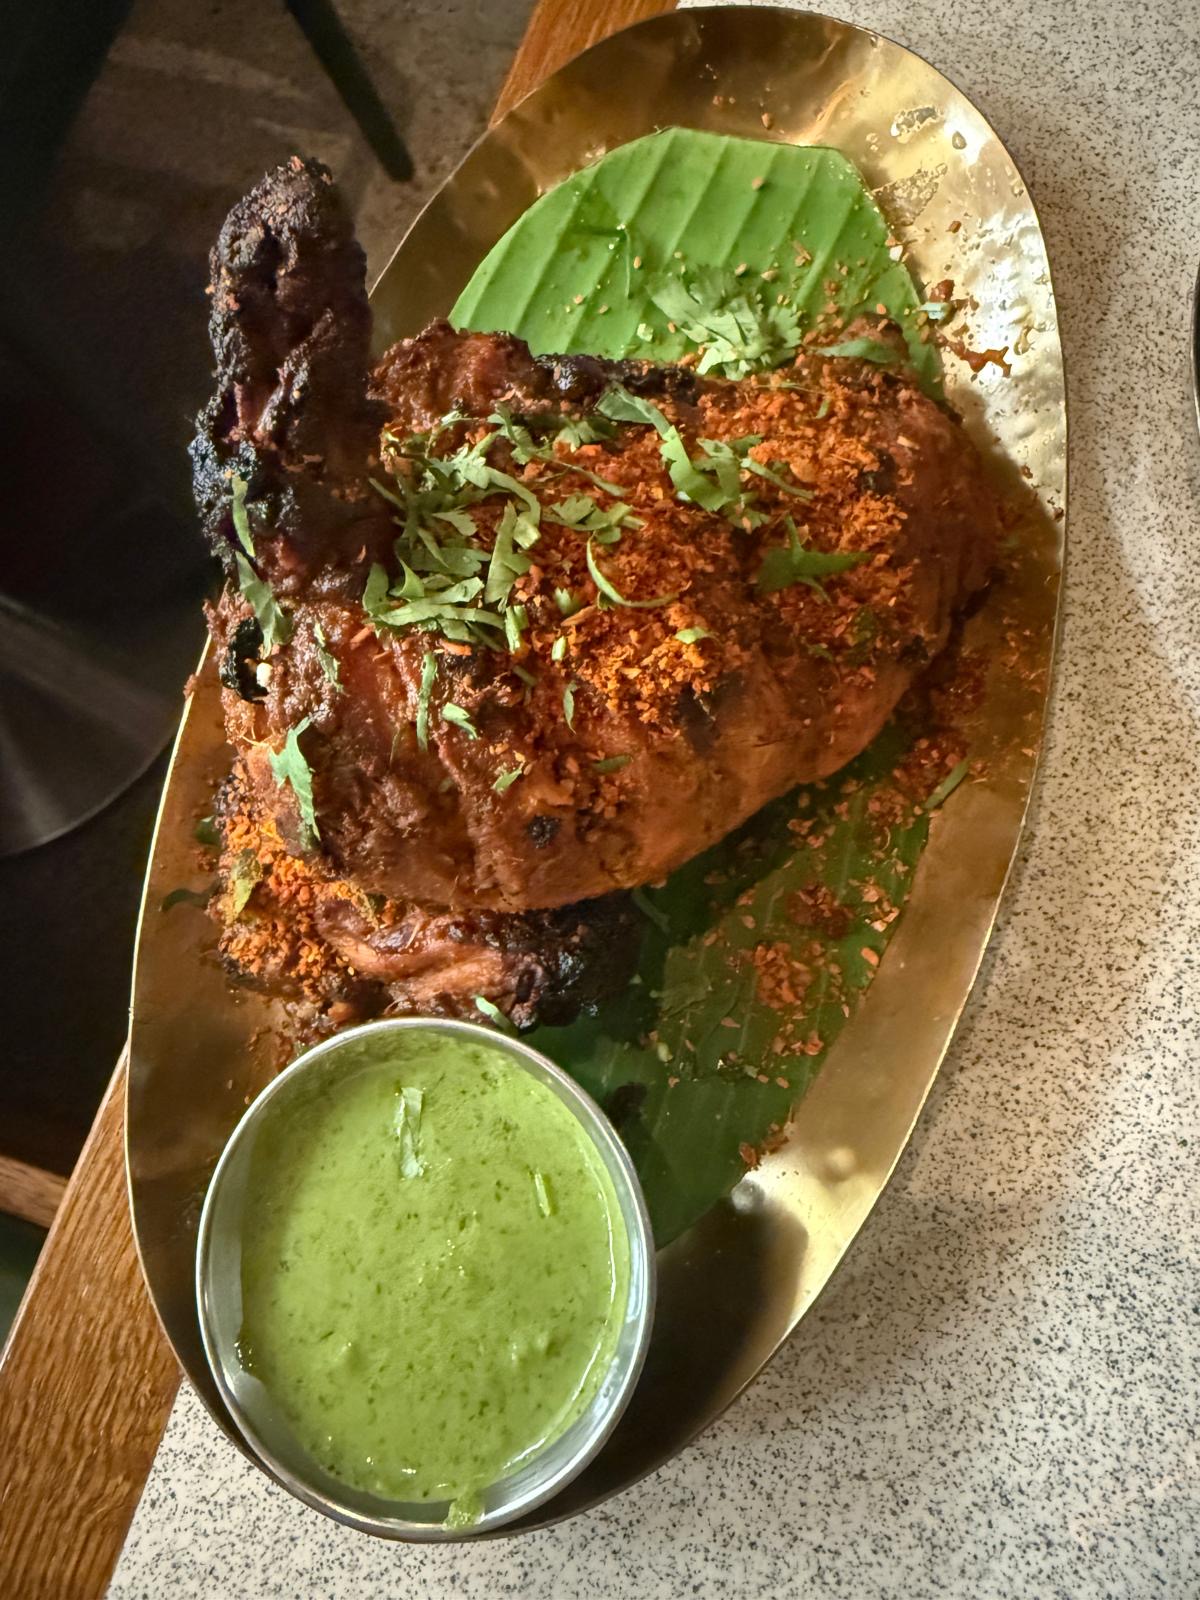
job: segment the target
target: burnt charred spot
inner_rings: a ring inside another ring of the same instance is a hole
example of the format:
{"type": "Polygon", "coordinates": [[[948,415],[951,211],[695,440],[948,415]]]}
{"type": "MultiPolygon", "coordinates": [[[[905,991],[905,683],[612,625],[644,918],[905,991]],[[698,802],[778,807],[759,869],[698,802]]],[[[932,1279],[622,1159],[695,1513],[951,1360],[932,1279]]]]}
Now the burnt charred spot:
{"type": "Polygon", "coordinates": [[[557,835],[561,826],[560,818],[539,814],[530,819],[526,826],[526,834],[535,848],[541,849],[547,847],[557,835]]]}
{"type": "Polygon", "coordinates": [[[680,691],[676,703],[679,724],[693,749],[699,754],[706,754],[716,742],[718,731],[706,698],[699,695],[692,684],[685,684],[680,691]]]}
{"type": "Polygon", "coordinates": [[[894,494],[897,484],[897,473],[895,459],[886,451],[880,451],[876,468],[865,470],[859,474],[858,483],[862,491],[883,496],[894,494]]]}
{"type": "Polygon", "coordinates": [[[218,674],[221,683],[245,701],[251,702],[263,699],[265,691],[258,683],[256,670],[263,639],[261,628],[257,620],[251,617],[239,622],[221,658],[218,674]]]}
{"type": "Polygon", "coordinates": [[[695,403],[701,385],[692,370],[676,366],[658,366],[636,361],[612,361],[589,355],[549,355],[539,358],[539,365],[546,371],[555,394],[561,399],[577,403],[594,403],[613,383],[620,383],[632,393],[648,397],[666,396],[684,403],[695,403]]]}
{"type": "Polygon", "coordinates": [[[634,1082],[630,1082],[618,1086],[608,1098],[604,1109],[618,1132],[622,1131],[637,1117],[649,1091],[646,1084],[634,1082]]]}

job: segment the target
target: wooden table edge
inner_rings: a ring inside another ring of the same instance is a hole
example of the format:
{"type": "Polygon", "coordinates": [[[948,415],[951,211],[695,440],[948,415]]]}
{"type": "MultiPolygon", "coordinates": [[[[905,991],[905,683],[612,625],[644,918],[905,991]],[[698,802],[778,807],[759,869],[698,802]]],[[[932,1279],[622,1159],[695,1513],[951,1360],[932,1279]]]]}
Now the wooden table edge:
{"type": "MultiPolygon", "coordinates": [[[[124,1108],[127,1056],[122,1054],[63,1198],[0,1358],[0,1593],[28,1600],[96,1600],[106,1592],[170,1413],[181,1376],[148,1297],[132,1235],[124,1163],[124,1108]]],[[[675,0],[538,0],[497,102],[493,123],[579,51],[636,21],[674,9],[675,0]]]]}

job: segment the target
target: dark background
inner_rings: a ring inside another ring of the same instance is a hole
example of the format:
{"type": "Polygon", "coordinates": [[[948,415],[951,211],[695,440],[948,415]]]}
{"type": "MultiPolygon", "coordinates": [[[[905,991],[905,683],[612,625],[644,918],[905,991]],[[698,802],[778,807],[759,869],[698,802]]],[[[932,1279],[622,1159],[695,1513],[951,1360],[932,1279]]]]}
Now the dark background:
{"type": "MultiPolygon", "coordinates": [[[[5,1023],[0,1060],[0,1153],[59,1172],[69,1172],[125,1036],[133,936],[144,865],[175,707],[204,639],[198,604],[213,580],[192,521],[186,444],[209,385],[205,257],[229,205],[266,170],[294,152],[319,156],[333,168],[356,214],[373,278],[422,204],[481,132],[530,10],[530,0],[319,0],[0,0],[0,195],[4,208],[4,290],[0,314],[0,593],[67,627],[82,654],[116,651],[141,686],[162,698],[158,720],[143,729],[150,766],[113,804],[71,833],[22,855],[0,859],[0,995],[5,1023]]],[[[39,762],[67,759],[51,739],[39,762]]]]}

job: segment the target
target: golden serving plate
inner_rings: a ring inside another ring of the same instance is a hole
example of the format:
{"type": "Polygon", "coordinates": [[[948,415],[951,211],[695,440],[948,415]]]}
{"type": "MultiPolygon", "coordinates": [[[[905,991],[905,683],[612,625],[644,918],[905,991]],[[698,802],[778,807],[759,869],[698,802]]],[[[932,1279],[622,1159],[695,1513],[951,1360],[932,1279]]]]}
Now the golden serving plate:
{"type": "MultiPolygon", "coordinates": [[[[1015,566],[967,625],[966,645],[988,663],[984,699],[967,734],[985,776],[960,788],[937,817],[898,929],[865,999],[800,1107],[790,1138],[702,1221],[661,1253],[659,1315],[644,1378],[620,1428],[590,1470],[520,1527],[545,1524],[601,1501],[663,1462],[713,1420],[771,1358],[822,1289],[888,1180],[921,1110],[980,964],[1025,817],[1048,692],[1065,524],[1066,427],[1064,377],[1046,248],[1031,200],[1003,143],[970,101],[926,62],[884,38],[814,14],[720,7],[655,17],[597,45],[566,66],[487,134],[416,222],[374,289],[379,348],[445,314],[487,250],[539,194],[612,147],[671,124],[775,140],[828,144],[851,156],[868,179],[919,277],[929,286],[947,277],[969,301],[972,348],[1008,347],[1012,375],[947,358],[947,392],[1020,512],[1015,566]]],[[[136,956],[127,1111],[128,1168],[135,1231],[150,1292],[181,1365],[217,1420],[237,1443],[201,1351],[192,1287],[195,1230],[208,1175],[243,1108],[280,1063],[272,1003],[231,990],[214,957],[211,924],[196,910],[159,910],[169,890],[198,881],[192,829],[227,766],[215,676],[207,662],[186,708],[157,824],[136,956]]]]}

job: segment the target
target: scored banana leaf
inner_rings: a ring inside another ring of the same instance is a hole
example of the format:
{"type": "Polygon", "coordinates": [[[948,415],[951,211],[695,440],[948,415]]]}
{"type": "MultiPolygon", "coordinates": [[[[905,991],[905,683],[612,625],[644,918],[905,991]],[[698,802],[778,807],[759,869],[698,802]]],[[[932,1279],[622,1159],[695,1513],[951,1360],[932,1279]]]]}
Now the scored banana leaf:
{"type": "Polygon", "coordinates": [[[745,139],[677,128],[647,136],[620,147],[543,195],[503,236],[480,264],[450,314],[455,327],[513,332],[537,353],[558,352],[675,361],[698,345],[679,316],[676,283],[699,287],[702,304],[719,311],[721,294],[757,302],[781,324],[795,321],[801,334],[827,317],[832,302],[839,324],[883,306],[905,333],[914,370],[928,388],[940,383],[938,348],[924,337],[923,303],[884,218],[854,165],[836,150],[745,139]]]}
{"type": "MultiPolygon", "coordinates": [[[[794,790],[657,888],[638,892],[646,926],[637,975],[627,993],[567,1028],[538,1028],[529,1039],[572,1073],[607,1108],[635,1159],[659,1242],[676,1237],[732,1188],[786,1121],[878,966],[927,837],[930,817],[921,804],[901,803],[889,780],[913,737],[896,720],[853,764],[827,783],[794,790]]],[[[937,348],[921,337],[921,297],[904,264],[894,259],[888,226],[851,162],[836,152],[673,129],[624,145],[546,194],[520,218],[483,261],[450,314],[458,328],[513,331],[538,351],[671,361],[698,350],[702,369],[737,376],[785,361],[805,330],[883,306],[906,333],[913,367],[928,388],[941,382],[937,348]]]]}

